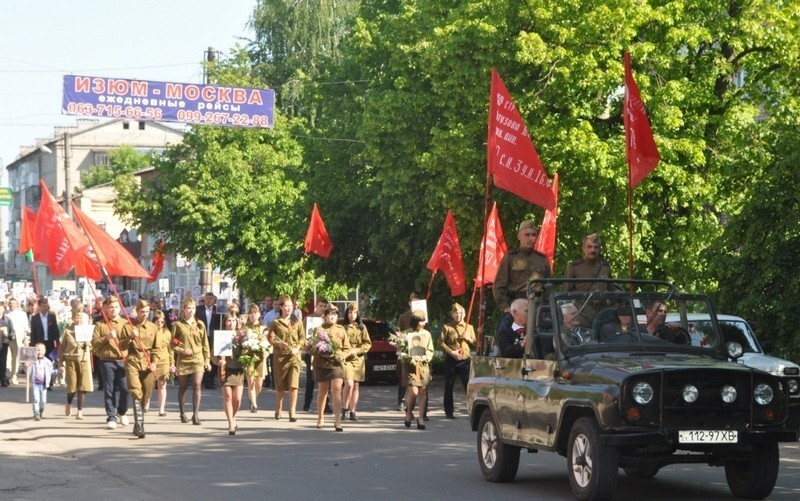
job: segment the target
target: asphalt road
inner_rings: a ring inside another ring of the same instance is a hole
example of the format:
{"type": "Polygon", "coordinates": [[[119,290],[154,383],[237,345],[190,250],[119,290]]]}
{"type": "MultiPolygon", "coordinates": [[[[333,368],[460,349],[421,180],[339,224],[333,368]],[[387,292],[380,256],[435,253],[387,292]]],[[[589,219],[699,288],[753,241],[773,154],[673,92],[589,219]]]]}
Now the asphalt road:
{"type": "MultiPolygon", "coordinates": [[[[274,392],[266,390],[259,399],[260,409],[256,415],[243,408],[236,436],[228,436],[219,390],[204,390],[200,426],[178,422],[177,389],[170,387],[166,418],[147,413],[145,440],[132,436],[132,425],[106,431],[100,391],[89,395],[84,422],[64,416],[65,391],[59,387],[48,394],[49,403],[43,420],[35,423],[23,387],[0,388],[0,500],[99,500],[216,499],[235,496],[240,499],[387,499],[496,499],[533,496],[541,500],[573,500],[568,482],[565,459],[552,453],[523,454],[517,479],[510,484],[493,484],[483,480],[476,460],[476,436],[468,427],[462,394],[457,400],[457,420],[445,420],[441,406],[441,378],[431,386],[430,420],[426,430],[404,429],[402,413],[394,409],[397,387],[390,385],[363,386],[358,423],[345,422],[345,432],[336,434],[329,416],[325,430],[315,429],[315,414],[299,411],[297,423],[273,420],[274,392]]],[[[722,469],[695,465],[675,465],[663,469],[654,480],[628,479],[621,471],[616,499],[683,500],[731,499],[722,469]]],[[[797,499],[800,494],[800,443],[782,445],[781,473],[771,499],[797,499]]]]}

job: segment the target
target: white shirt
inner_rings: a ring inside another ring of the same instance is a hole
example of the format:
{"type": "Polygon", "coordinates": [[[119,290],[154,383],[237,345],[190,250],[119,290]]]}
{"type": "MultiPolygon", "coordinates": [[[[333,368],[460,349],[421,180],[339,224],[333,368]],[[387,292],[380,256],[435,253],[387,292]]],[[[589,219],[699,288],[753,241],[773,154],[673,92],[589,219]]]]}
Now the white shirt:
{"type": "Polygon", "coordinates": [[[21,344],[22,341],[22,337],[29,333],[29,322],[27,314],[19,308],[13,311],[7,311],[6,316],[10,318],[14,332],[21,344]]]}
{"type": "Polygon", "coordinates": [[[48,335],[48,322],[47,320],[48,314],[44,314],[40,313],[39,315],[42,323],[43,329],[44,341],[48,341],[49,340],[48,335]]]}

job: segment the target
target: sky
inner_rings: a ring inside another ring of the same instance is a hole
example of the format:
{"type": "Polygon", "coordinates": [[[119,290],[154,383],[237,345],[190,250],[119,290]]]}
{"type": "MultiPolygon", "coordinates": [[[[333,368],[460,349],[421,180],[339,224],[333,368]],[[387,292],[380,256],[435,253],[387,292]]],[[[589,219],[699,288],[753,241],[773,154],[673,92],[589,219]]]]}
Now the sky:
{"type": "Polygon", "coordinates": [[[63,115],[61,111],[63,76],[67,74],[189,83],[203,83],[202,62],[209,47],[216,49],[223,60],[237,44],[244,45],[253,36],[247,25],[257,0],[141,0],[126,2],[115,0],[0,0],[0,157],[4,179],[8,179],[4,168],[18,157],[20,146],[34,145],[37,138],[53,137],[53,126],[74,125],[77,119],[90,117],[63,115]]]}

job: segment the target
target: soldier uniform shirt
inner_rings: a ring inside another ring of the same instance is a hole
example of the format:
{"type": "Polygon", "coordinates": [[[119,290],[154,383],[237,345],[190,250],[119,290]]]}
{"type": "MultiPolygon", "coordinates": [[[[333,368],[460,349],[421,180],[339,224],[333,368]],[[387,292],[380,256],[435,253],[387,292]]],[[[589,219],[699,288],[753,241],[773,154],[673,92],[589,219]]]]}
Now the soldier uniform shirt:
{"type": "Polygon", "coordinates": [[[463,321],[457,324],[453,320],[443,327],[439,340],[439,346],[443,352],[452,357],[454,352],[460,351],[461,355],[461,360],[469,360],[471,356],[470,350],[476,348],[476,337],[472,326],[463,321]],[[462,334],[466,334],[465,339],[466,347],[462,346],[461,339],[462,334]]]}
{"type": "Polygon", "coordinates": [[[504,256],[499,265],[496,277],[493,286],[493,295],[497,304],[501,311],[507,310],[514,299],[526,297],[526,287],[529,280],[547,278],[551,277],[550,266],[545,255],[534,250],[527,251],[517,248],[504,256]]]}
{"type": "MultiPolygon", "coordinates": [[[[600,278],[602,279],[611,278],[611,272],[609,264],[603,259],[590,260],[582,258],[570,263],[565,272],[564,278],[580,278],[593,279],[600,278]]],[[[585,292],[595,290],[613,290],[613,285],[610,284],[587,281],[578,283],[564,283],[562,287],[562,292],[567,292],[575,290],[585,292]]]]}

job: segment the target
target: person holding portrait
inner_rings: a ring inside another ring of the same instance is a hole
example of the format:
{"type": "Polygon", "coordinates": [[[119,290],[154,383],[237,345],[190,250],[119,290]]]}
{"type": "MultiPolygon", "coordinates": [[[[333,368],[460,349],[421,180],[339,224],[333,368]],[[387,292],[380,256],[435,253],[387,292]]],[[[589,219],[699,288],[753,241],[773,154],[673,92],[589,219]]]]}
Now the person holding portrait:
{"type": "MultiPolygon", "coordinates": [[[[231,356],[220,356],[218,362],[221,387],[223,398],[223,408],[228,424],[228,435],[235,435],[238,428],[236,421],[236,416],[241,406],[245,373],[244,368],[238,359],[241,354],[241,347],[234,345],[231,356]]],[[[223,320],[223,330],[238,332],[241,328],[241,320],[237,317],[228,313],[223,320]]],[[[254,307],[258,317],[260,316],[260,310],[257,304],[253,304],[250,308],[254,307]]],[[[260,319],[257,318],[257,322],[260,326],[260,319]]]]}
{"type": "Polygon", "coordinates": [[[202,393],[201,386],[204,372],[211,371],[209,342],[204,323],[195,318],[196,302],[190,297],[183,301],[180,319],[173,324],[172,331],[172,350],[175,355],[176,367],[179,383],[179,391],[178,395],[180,415],[180,419],[183,424],[188,422],[185,410],[186,392],[191,381],[193,391],[192,396],[192,423],[200,426],[199,411],[202,393]]]}
{"type": "Polygon", "coordinates": [[[72,403],[77,394],[77,410],[76,419],[80,420],[84,419],[82,411],[85,401],[86,394],[94,390],[91,372],[91,342],[78,342],[75,335],[76,327],[83,324],[84,316],[82,310],[80,308],[72,310],[72,325],[61,333],[61,343],[58,354],[58,363],[59,371],[65,374],[65,379],[67,390],[67,402],[65,406],[65,415],[69,418],[72,414],[72,403]]]}
{"type": "Polygon", "coordinates": [[[407,387],[407,403],[404,424],[406,428],[410,428],[413,417],[412,413],[416,400],[419,399],[419,415],[416,428],[423,431],[426,427],[424,421],[427,408],[427,387],[431,379],[430,363],[434,352],[431,333],[425,329],[426,320],[425,313],[421,310],[414,310],[410,322],[410,328],[404,332],[409,340],[408,354],[403,357],[404,376],[407,387]],[[414,346],[416,337],[419,339],[416,346],[414,346]]]}
{"type": "Polygon", "coordinates": [[[269,328],[268,339],[274,350],[274,375],[276,390],[276,409],[274,415],[276,420],[280,419],[282,413],[283,401],[286,393],[289,392],[289,422],[296,422],[295,411],[297,402],[299,383],[299,374],[302,363],[301,354],[306,341],[303,324],[293,316],[294,304],[291,298],[287,295],[281,295],[278,300],[280,311],[280,317],[274,320],[269,328]]]}

